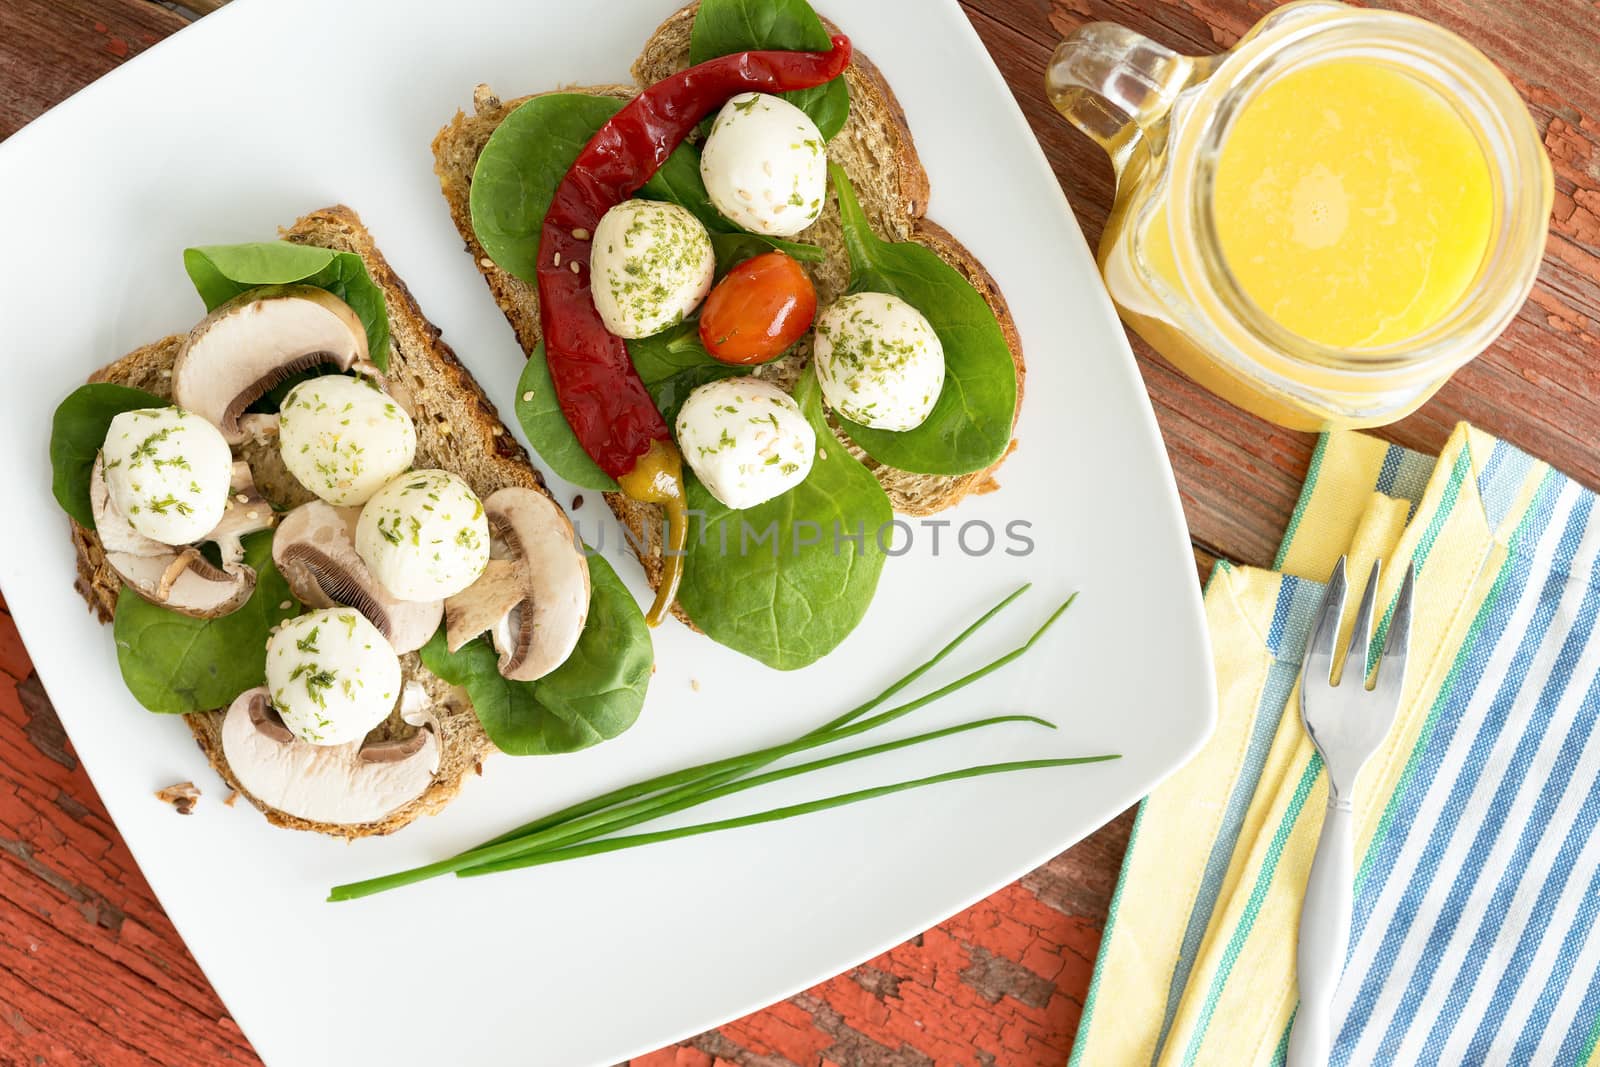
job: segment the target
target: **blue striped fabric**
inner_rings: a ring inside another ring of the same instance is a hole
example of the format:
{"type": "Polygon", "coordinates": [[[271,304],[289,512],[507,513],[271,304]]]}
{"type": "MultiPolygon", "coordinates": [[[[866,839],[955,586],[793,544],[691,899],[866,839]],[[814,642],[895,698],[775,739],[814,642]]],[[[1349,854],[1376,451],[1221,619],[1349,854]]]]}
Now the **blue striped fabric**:
{"type": "MultiPolygon", "coordinates": [[[[1346,976],[1334,1005],[1341,1022],[1332,1063],[1522,1064],[1577,1063],[1591,1053],[1600,998],[1600,937],[1591,937],[1600,899],[1600,739],[1594,730],[1600,709],[1600,568],[1600,519],[1593,494],[1549,471],[1510,540],[1506,560],[1462,645],[1360,870],[1346,976]]],[[[1497,442],[1476,479],[1490,528],[1504,521],[1534,461],[1514,448],[1497,442]]]]}

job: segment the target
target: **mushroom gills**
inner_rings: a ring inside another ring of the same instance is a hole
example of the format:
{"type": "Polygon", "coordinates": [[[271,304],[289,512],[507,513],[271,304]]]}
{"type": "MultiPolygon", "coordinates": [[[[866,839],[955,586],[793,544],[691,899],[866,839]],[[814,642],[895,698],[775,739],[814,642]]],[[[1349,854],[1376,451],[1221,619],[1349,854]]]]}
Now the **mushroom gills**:
{"type": "Polygon", "coordinates": [[[320,500],[300,505],[283,518],[273,542],[273,559],[298,599],[315,608],[347,606],[361,613],[384,635],[398,655],[417,650],[438,630],[444,607],[443,601],[419,602],[402,601],[390,596],[372,576],[355,550],[351,530],[358,508],[336,508],[320,500]]]}
{"type": "Polygon", "coordinates": [[[222,750],[236,784],[259,803],[293,817],[338,825],[374,823],[419,797],[430,786],[440,766],[441,748],[426,691],[415,681],[407,681],[400,700],[402,718],[418,728],[409,738],[380,741],[363,740],[342,745],[318,746],[295,738],[273,712],[266,687],[253,688],[238,696],[228,710],[222,728],[222,750]]]}
{"type": "MultiPolygon", "coordinates": [[[[240,608],[253,593],[257,577],[254,569],[243,564],[242,547],[230,561],[228,547],[223,544],[223,567],[214,566],[195,546],[169,546],[140,534],[115,507],[105,480],[103,456],[98,456],[91,471],[90,493],[97,534],[104,550],[106,562],[135,593],[146,600],[188,616],[203,618],[220,617],[240,608]]],[[[218,529],[230,521],[227,511],[218,529]]],[[[236,546],[238,533],[231,538],[236,546]]]]}
{"type": "Polygon", "coordinates": [[[250,405],[285,379],[325,363],[344,371],[369,357],[365,328],[350,306],[327,291],[307,285],[270,285],[251,289],[216,307],[191,331],[173,365],[173,396],[179,405],[213,422],[231,445],[269,428],[262,419],[240,420],[250,405]]]}
{"type": "Polygon", "coordinates": [[[549,497],[535,488],[507,487],[493,493],[482,501],[492,530],[491,558],[483,575],[470,587],[445,601],[446,646],[453,652],[487,630],[499,655],[498,671],[509,680],[535,681],[559,667],[572,654],[586,623],[590,591],[588,562],[568,517],[549,497]]]}

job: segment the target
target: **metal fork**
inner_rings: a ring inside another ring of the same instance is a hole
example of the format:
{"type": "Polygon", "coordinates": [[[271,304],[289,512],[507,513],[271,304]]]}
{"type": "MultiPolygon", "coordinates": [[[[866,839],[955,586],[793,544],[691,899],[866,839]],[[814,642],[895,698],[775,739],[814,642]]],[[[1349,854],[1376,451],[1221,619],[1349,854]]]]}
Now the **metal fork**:
{"type": "Polygon", "coordinates": [[[1356,617],[1342,678],[1337,686],[1331,681],[1347,588],[1345,557],[1341,557],[1333,571],[1303,662],[1300,701],[1302,723],[1324,763],[1328,777],[1328,803],[1300,917],[1297,963],[1300,1000],[1288,1048],[1288,1067],[1325,1067],[1332,1047],[1331,1003],[1347,953],[1353,899],[1353,795],[1356,778],[1391,727],[1401,695],[1410,635],[1415,568],[1409,565],[1392,614],[1373,689],[1366,688],[1366,667],[1382,561],[1375,561],[1356,617]]]}

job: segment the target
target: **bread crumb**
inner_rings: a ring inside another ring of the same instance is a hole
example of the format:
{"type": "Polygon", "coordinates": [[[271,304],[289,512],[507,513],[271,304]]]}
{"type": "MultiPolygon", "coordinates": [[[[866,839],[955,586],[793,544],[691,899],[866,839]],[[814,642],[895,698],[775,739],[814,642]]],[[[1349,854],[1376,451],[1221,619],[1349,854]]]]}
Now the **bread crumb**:
{"type": "Polygon", "coordinates": [[[580,509],[584,502],[584,497],[580,494],[574,496],[571,506],[571,510],[575,511],[580,509]]]}
{"type": "Polygon", "coordinates": [[[475,762],[474,768],[477,776],[482,776],[483,772],[483,766],[481,762],[475,762]]]}
{"type": "Polygon", "coordinates": [[[191,813],[201,794],[199,788],[191,781],[184,781],[160,790],[155,793],[156,798],[173,806],[179,814],[186,815],[191,813]]]}
{"type": "Polygon", "coordinates": [[[229,794],[222,803],[227,807],[232,808],[240,795],[238,790],[231,790],[229,794]]]}
{"type": "Polygon", "coordinates": [[[699,680],[695,678],[691,678],[689,683],[692,690],[696,692],[701,691],[701,684],[699,680]]]}

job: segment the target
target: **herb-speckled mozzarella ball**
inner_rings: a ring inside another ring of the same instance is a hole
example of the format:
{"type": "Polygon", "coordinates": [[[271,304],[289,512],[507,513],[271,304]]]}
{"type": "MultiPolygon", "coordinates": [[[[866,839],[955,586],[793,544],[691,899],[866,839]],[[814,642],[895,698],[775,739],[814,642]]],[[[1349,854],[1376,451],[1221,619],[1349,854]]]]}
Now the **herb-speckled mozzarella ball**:
{"type": "Polygon", "coordinates": [[[693,390],[681,408],[676,423],[678,445],[697,477],[717,500],[734,509],[749,508],[782,494],[808,477],[816,451],[816,433],[794,400],[778,386],[747,376],[710,382],[693,390]]]}
{"type": "Polygon", "coordinates": [[[868,427],[898,431],[913,429],[928,417],[939,397],[945,379],[945,362],[941,341],[925,317],[907,302],[891,294],[864,292],[843,296],[820,315],[815,326],[813,353],[824,400],[843,416],[868,427]]]}
{"type": "Polygon", "coordinates": [[[590,257],[591,287],[595,306],[609,332],[624,338],[648,337],[679,323],[695,309],[711,288],[715,270],[715,254],[706,228],[689,210],[675,204],[646,200],[627,200],[608,210],[593,233],[590,257]]]}
{"type": "Polygon", "coordinates": [[[484,572],[490,553],[490,529],[481,501],[461,478],[447,471],[424,469],[400,475],[371,497],[357,519],[355,549],[378,582],[396,599],[425,602],[444,599],[464,590],[484,572]]]}
{"type": "Polygon", "coordinates": [[[725,217],[753,233],[784,237],[800,233],[820,216],[826,192],[827,160],[824,139],[810,116],[781,97],[753,92],[734,96],[719,112],[706,141],[700,163],[702,179],[712,202],[725,217]]]}
{"type": "Polygon", "coordinates": [[[358,741],[388,716],[398,700],[402,679],[399,658],[378,629],[355,609],[342,607],[309,612],[283,623],[270,637],[267,645],[266,678],[273,704],[285,726],[302,739],[317,745],[335,745],[358,741]]]}
{"type": "Polygon", "coordinates": [[[103,447],[104,472],[110,499],[139,534],[170,545],[184,545],[200,540],[220,522],[229,498],[233,459],[230,448],[218,429],[204,418],[176,407],[132,410],[120,413],[111,420],[103,447]]]}
{"type": "Polygon", "coordinates": [[[279,441],[283,461],[295,478],[324,501],[337,506],[363,505],[374,493],[411,466],[417,442],[413,422],[394,400],[368,379],[332,374],[303,381],[291,390],[280,408],[279,441]]]}

